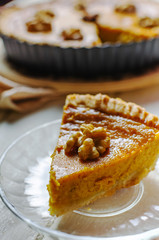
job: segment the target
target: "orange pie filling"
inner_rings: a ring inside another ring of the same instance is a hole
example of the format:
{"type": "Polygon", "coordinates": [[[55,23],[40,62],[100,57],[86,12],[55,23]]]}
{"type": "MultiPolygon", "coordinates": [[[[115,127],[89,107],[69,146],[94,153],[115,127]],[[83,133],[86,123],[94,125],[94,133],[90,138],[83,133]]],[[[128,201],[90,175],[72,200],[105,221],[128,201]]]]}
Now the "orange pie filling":
{"type": "Polygon", "coordinates": [[[128,119],[122,116],[104,113],[95,109],[91,109],[81,104],[80,106],[69,105],[65,106],[59,139],[55,150],[52,156],[53,161],[52,162],[50,174],[50,181],[48,188],[50,195],[50,213],[53,214],[60,215],[66,212],[87,204],[99,197],[112,194],[118,189],[131,186],[138,183],[141,179],[147,175],[149,171],[153,170],[155,165],[159,150],[159,132],[156,128],[147,126],[143,123],[128,119]],[[80,131],[81,124],[91,124],[96,128],[100,127],[104,128],[109,136],[109,145],[104,152],[95,159],[83,159],[79,157],[77,150],[66,154],[65,147],[68,140],[72,135],[80,131]]]}

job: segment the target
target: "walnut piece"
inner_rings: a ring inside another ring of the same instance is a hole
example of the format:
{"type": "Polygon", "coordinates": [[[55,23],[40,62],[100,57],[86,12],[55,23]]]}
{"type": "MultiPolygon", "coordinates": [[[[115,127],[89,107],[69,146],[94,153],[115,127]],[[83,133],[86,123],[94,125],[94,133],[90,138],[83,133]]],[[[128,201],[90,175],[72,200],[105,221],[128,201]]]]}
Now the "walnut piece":
{"type": "Polygon", "coordinates": [[[81,33],[80,29],[76,29],[70,28],[72,29],[69,29],[62,31],[61,35],[63,38],[63,39],[68,41],[69,40],[79,40],[79,41],[83,39],[83,35],[81,33]]]}
{"type": "Polygon", "coordinates": [[[28,32],[50,32],[52,29],[51,21],[54,16],[55,16],[54,13],[49,10],[41,10],[37,12],[36,13],[33,19],[27,22],[26,25],[28,32]]]}
{"type": "Polygon", "coordinates": [[[91,14],[86,13],[86,14],[82,19],[83,21],[90,22],[96,22],[97,19],[99,15],[97,14],[89,15],[91,14]]]}
{"type": "Polygon", "coordinates": [[[159,18],[153,18],[153,19],[149,17],[143,17],[145,18],[141,18],[139,21],[139,26],[145,28],[149,28],[158,27],[159,25],[159,18]]]}
{"type": "Polygon", "coordinates": [[[105,139],[97,141],[95,145],[96,145],[96,147],[97,151],[101,154],[103,154],[108,147],[109,147],[110,143],[110,139],[111,138],[107,137],[105,139]]]}
{"type": "Polygon", "coordinates": [[[91,124],[82,124],[80,128],[81,132],[82,130],[83,135],[85,135],[87,137],[91,137],[91,133],[94,128],[95,127],[91,124]]]}
{"type": "Polygon", "coordinates": [[[102,127],[96,127],[98,128],[94,128],[92,131],[92,138],[95,139],[105,139],[107,135],[106,130],[102,127]]]}
{"type": "Polygon", "coordinates": [[[27,31],[30,32],[50,32],[52,30],[52,26],[51,23],[45,20],[41,19],[36,19],[36,18],[26,23],[27,31]]]}
{"type": "Polygon", "coordinates": [[[73,134],[70,137],[66,143],[65,148],[65,153],[68,154],[75,150],[76,149],[78,149],[78,154],[80,158],[84,161],[88,160],[88,159],[92,160],[97,158],[106,151],[110,144],[110,140],[107,133],[105,128],[101,127],[94,127],[94,125],[90,124],[82,124],[80,128],[80,131],[73,134]]]}
{"type": "Polygon", "coordinates": [[[87,138],[79,148],[78,150],[78,154],[81,159],[85,161],[85,160],[90,159],[94,159],[99,157],[99,153],[94,145],[93,139],[91,138],[87,138]]]}
{"type": "Polygon", "coordinates": [[[77,146],[78,139],[82,134],[79,132],[75,132],[77,133],[72,134],[66,143],[65,148],[65,153],[69,154],[73,149],[73,148],[77,146]]]}
{"type": "Polygon", "coordinates": [[[122,5],[116,6],[114,10],[115,10],[115,12],[127,14],[132,14],[136,13],[136,7],[134,5],[130,4],[124,4],[122,5]]]}

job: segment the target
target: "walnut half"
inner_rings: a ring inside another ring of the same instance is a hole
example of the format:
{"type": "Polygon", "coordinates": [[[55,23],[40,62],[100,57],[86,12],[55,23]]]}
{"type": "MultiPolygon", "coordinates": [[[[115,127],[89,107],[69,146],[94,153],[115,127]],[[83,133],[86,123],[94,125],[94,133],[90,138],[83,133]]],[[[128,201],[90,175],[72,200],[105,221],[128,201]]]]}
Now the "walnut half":
{"type": "Polygon", "coordinates": [[[130,4],[124,4],[122,5],[116,6],[114,10],[115,10],[115,12],[126,14],[132,14],[136,13],[136,7],[134,5],[130,4]]]}
{"type": "Polygon", "coordinates": [[[65,153],[69,153],[68,154],[73,150],[74,146],[75,148],[78,144],[77,145],[78,139],[82,134],[79,132],[72,134],[66,143],[65,148],[65,153]]]}
{"type": "Polygon", "coordinates": [[[79,147],[78,152],[79,157],[83,160],[86,161],[84,160],[90,159],[94,159],[99,157],[99,153],[96,148],[95,146],[92,138],[88,138],[84,140],[83,144],[79,147]]]}
{"type": "Polygon", "coordinates": [[[84,161],[89,160],[87,159],[92,160],[97,158],[104,153],[109,146],[110,144],[110,138],[109,138],[105,128],[101,127],[95,127],[91,124],[82,124],[80,128],[80,131],[73,134],[70,137],[66,143],[65,148],[65,153],[68,154],[72,152],[73,150],[77,149],[79,157],[84,161]]]}
{"type": "Polygon", "coordinates": [[[158,27],[159,25],[159,18],[155,18],[145,17],[140,19],[139,20],[139,26],[145,28],[149,28],[158,27]]]}
{"type": "Polygon", "coordinates": [[[42,19],[36,19],[36,18],[26,23],[27,31],[30,32],[36,33],[37,32],[50,32],[52,29],[51,23],[42,19]]]}
{"type": "Polygon", "coordinates": [[[80,29],[77,29],[72,28],[62,31],[61,35],[63,39],[67,41],[72,40],[79,40],[77,41],[83,40],[83,35],[81,33],[80,29]]]}
{"type": "Polygon", "coordinates": [[[26,24],[26,25],[28,32],[36,33],[37,32],[50,32],[52,29],[51,21],[54,16],[55,16],[54,13],[49,10],[41,10],[37,12],[36,13],[32,20],[28,21],[26,24]]]}

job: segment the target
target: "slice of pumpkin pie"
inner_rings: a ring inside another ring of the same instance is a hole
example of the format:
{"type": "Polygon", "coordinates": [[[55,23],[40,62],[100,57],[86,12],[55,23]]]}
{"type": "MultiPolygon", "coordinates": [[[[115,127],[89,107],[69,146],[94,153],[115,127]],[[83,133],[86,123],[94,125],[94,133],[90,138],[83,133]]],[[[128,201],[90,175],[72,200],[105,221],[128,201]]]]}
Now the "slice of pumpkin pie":
{"type": "Polygon", "coordinates": [[[67,96],[63,114],[59,137],[56,147],[52,156],[52,161],[50,173],[50,181],[48,185],[48,189],[50,196],[49,202],[51,215],[61,215],[67,212],[88,204],[100,197],[112,194],[119,189],[129,187],[138,183],[152,170],[154,169],[159,151],[159,121],[158,117],[145,111],[146,110],[133,103],[127,103],[119,99],[110,98],[106,95],[99,94],[94,96],[92,95],[79,95],[75,94],[67,96]]]}

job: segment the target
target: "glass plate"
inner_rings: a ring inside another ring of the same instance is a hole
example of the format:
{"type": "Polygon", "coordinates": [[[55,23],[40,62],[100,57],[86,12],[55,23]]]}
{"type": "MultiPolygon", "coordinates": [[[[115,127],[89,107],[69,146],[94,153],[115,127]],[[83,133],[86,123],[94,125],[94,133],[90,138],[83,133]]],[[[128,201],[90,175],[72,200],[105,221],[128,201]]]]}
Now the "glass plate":
{"type": "Polygon", "coordinates": [[[34,229],[57,239],[82,239],[90,240],[95,239],[119,239],[124,240],[133,239],[152,239],[159,235],[159,162],[156,166],[156,169],[145,178],[142,183],[136,186],[118,191],[116,194],[110,197],[101,199],[86,207],[64,215],[60,217],[50,216],[48,210],[48,202],[49,196],[46,187],[49,181],[49,172],[51,160],[50,156],[53,151],[56,144],[60,126],[60,120],[42,125],[28,132],[14,142],[5,152],[1,158],[0,177],[0,193],[3,201],[14,214],[34,229]]]}

